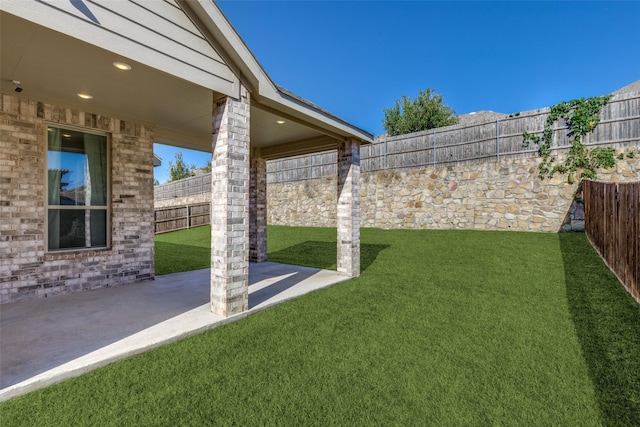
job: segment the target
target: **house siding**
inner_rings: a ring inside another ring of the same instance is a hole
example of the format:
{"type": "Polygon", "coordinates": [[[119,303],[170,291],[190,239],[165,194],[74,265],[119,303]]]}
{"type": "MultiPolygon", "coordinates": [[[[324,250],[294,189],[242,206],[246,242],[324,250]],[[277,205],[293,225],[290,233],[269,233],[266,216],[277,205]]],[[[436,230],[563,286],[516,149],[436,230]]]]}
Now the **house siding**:
{"type": "Polygon", "coordinates": [[[9,303],[34,298],[130,283],[154,278],[153,209],[153,130],[146,126],[77,110],[2,94],[0,101],[0,303],[9,303]],[[46,216],[45,195],[45,168],[47,151],[46,128],[51,124],[97,130],[109,133],[111,142],[111,247],[107,249],[48,253],[45,246],[45,220],[46,216]]]}

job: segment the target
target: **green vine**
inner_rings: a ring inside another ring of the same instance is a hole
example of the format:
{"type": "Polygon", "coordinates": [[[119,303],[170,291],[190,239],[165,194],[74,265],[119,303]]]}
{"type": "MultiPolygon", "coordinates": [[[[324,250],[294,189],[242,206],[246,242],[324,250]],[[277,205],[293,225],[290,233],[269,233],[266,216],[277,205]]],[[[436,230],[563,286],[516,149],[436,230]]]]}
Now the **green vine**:
{"type": "Polygon", "coordinates": [[[594,129],[600,121],[599,114],[612,96],[608,95],[599,97],[583,98],[557,104],[551,107],[551,111],[547,119],[545,127],[541,136],[527,132],[523,133],[523,145],[528,146],[532,143],[538,145],[538,151],[542,159],[539,169],[539,175],[541,179],[553,177],[557,173],[569,173],[569,182],[573,183],[576,173],[580,173],[579,179],[596,179],[598,168],[607,167],[613,167],[615,163],[615,150],[610,147],[597,147],[590,150],[583,141],[583,137],[594,129]],[[565,121],[570,130],[568,135],[572,138],[572,145],[564,162],[560,162],[552,151],[553,124],[562,117],[565,121]]]}

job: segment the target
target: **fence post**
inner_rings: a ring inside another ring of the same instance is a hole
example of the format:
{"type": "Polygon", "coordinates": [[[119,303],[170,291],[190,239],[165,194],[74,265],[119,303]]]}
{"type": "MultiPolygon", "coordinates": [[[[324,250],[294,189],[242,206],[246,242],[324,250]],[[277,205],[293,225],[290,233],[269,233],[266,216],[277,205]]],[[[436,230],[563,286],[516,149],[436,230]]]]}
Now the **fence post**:
{"type": "Polygon", "coordinates": [[[496,145],[497,161],[500,161],[500,150],[499,131],[499,120],[500,119],[496,118],[496,145]]]}
{"type": "Polygon", "coordinates": [[[383,156],[383,168],[386,169],[387,167],[387,134],[385,134],[384,138],[384,142],[383,149],[384,147],[383,156]]]}
{"type": "Polygon", "coordinates": [[[434,169],[436,166],[436,131],[434,127],[433,132],[433,146],[432,150],[433,164],[434,169]]]}
{"type": "Polygon", "coordinates": [[[280,169],[279,167],[280,175],[280,183],[284,182],[284,169],[283,167],[284,161],[282,158],[280,161],[280,169]]]}
{"type": "Polygon", "coordinates": [[[187,229],[189,229],[191,225],[191,214],[190,216],[191,206],[189,205],[186,206],[187,210],[187,229]]]}
{"type": "MultiPolygon", "coordinates": [[[[553,148],[557,148],[557,140],[556,136],[557,128],[556,130],[555,125],[552,124],[552,140],[551,147],[553,148]]],[[[543,128],[543,134],[544,132],[544,126],[543,128]]],[[[549,114],[551,114],[550,112],[549,114]]]]}

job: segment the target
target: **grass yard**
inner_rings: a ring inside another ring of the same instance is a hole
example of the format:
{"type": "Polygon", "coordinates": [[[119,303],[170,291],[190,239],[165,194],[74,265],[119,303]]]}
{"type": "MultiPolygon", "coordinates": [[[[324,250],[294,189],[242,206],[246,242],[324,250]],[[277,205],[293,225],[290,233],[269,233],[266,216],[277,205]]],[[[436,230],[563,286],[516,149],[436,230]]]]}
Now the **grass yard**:
{"type": "MultiPolygon", "coordinates": [[[[161,348],[0,405],[0,418],[4,426],[120,425],[425,425],[444,426],[513,425],[559,426],[640,425],[640,306],[627,294],[581,234],[547,234],[502,232],[385,230],[362,229],[362,276],[264,311],[237,322],[161,348]]],[[[269,227],[269,260],[335,269],[335,229],[269,227]]],[[[159,274],[209,266],[209,227],[157,236],[156,267],[159,274]]]]}

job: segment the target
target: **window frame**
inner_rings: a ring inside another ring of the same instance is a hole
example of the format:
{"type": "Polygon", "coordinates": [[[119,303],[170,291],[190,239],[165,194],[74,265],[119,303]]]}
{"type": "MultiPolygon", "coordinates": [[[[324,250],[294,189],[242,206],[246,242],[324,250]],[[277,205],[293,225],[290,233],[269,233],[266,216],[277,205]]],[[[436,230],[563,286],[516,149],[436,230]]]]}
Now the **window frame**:
{"type": "Polygon", "coordinates": [[[44,203],[44,241],[45,253],[50,254],[55,254],[75,252],[82,252],[111,249],[112,240],[111,195],[112,174],[111,165],[111,148],[112,146],[111,133],[89,128],[64,124],[53,122],[45,122],[45,129],[44,142],[45,146],[44,155],[45,159],[44,176],[44,193],[43,197],[44,203]],[[106,137],[106,182],[107,186],[106,193],[106,206],[84,205],[49,205],[48,200],[49,172],[48,174],[49,164],[49,138],[48,134],[50,128],[55,128],[64,131],[80,132],[84,134],[89,134],[106,137]],[[49,214],[50,210],[69,210],[84,211],[88,210],[105,211],[106,223],[106,245],[104,246],[49,249],[49,214]]]}

